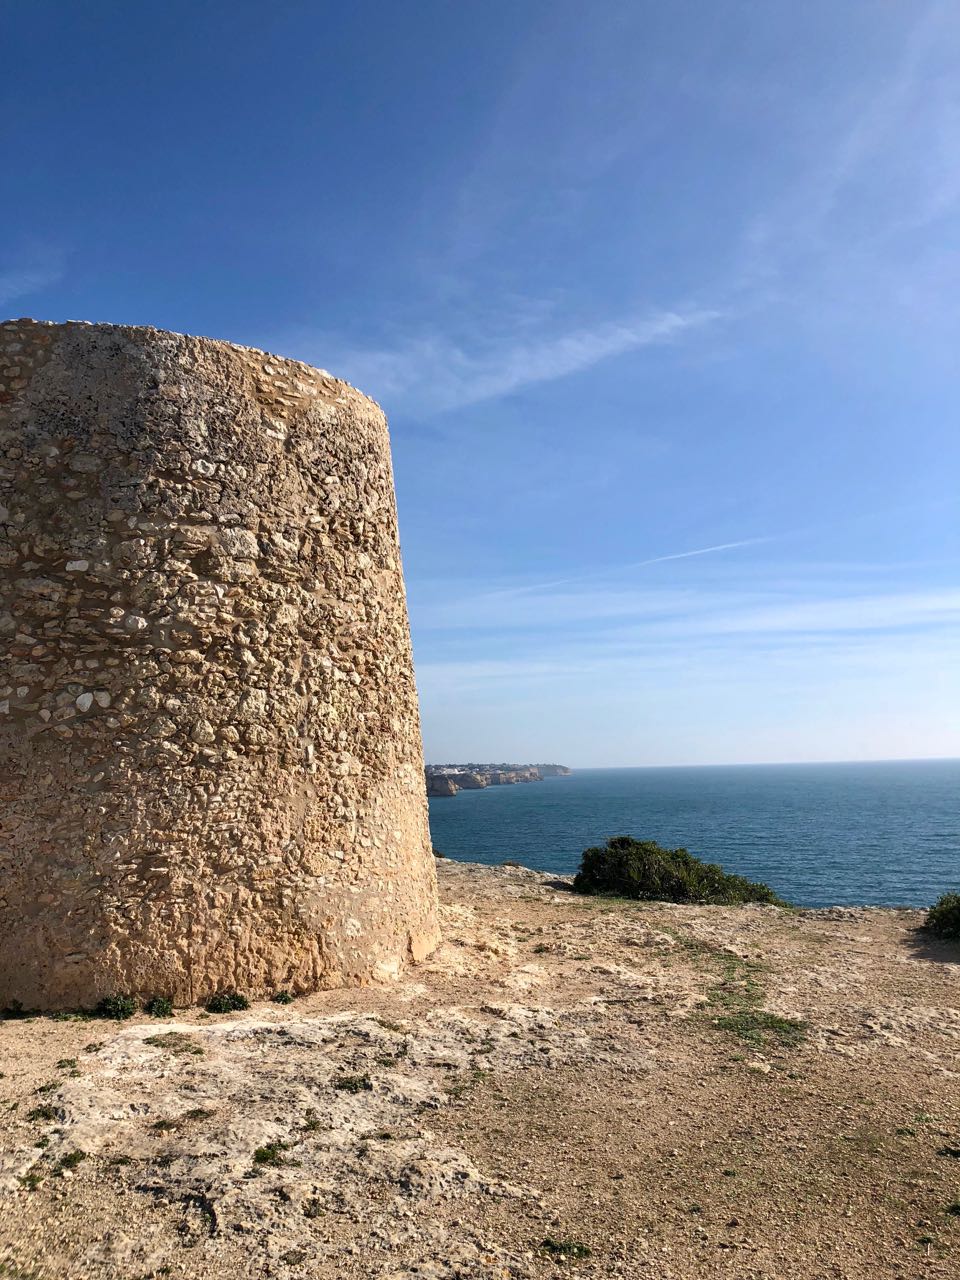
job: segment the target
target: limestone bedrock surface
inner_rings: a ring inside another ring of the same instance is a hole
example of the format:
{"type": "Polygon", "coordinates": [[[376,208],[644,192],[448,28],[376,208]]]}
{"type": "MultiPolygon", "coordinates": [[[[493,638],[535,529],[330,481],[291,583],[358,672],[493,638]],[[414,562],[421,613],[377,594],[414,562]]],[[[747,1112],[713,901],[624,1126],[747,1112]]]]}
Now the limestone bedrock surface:
{"type": "Polygon", "coordinates": [[[232,988],[252,995],[357,984],[393,976],[437,943],[435,871],[428,833],[421,747],[386,421],[377,404],[323,371],[230,344],[144,328],[18,320],[0,326],[0,1004],[52,1009],[91,1005],[105,995],[167,996],[184,1005],[232,988]]]}

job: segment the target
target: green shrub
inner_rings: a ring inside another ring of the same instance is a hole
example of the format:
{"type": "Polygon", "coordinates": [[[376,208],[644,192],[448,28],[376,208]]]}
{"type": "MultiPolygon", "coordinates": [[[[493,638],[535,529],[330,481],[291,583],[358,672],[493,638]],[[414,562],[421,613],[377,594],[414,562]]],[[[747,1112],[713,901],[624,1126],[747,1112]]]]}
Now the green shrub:
{"type": "Polygon", "coordinates": [[[336,1089],[352,1093],[372,1090],[373,1084],[368,1074],[358,1075],[340,1075],[333,1078],[332,1083],[336,1089]]]}
{"type": "Polygon", "coordinates": [[[923,927],[940,938],[960,941],[960,893],[949,893],[942,896],[933,907],[929,910],[923,927]]]}
{"type": "Polygon", "coordinates": [[[575,891],[586,894],[608,895],[647,900],[728,905],[752,902],[786,905],[769,887],[723,871],[720,866],[703,862],[684,849],[666,849],[651,841],[639,841],[627,835],[609,839],[605,847],[590,847],[583,852],[580,869],[573,883],[575,891]]]}
{"type": "Polygon", "coordinates": [[[276,992],[272,998],[273,1002],[284,1005],[292,1003],[295,997],[286,989],[276,992]]]}
{"type": "Polygon", "coordinates": [[[134,998],[128,995],[115,995],[102,998],[94,1010],[95,1017],[114,1019],[119,1021],[129,1019],[137,1012],[137,1004],[134,998]]]}
{"type": "Polygon", "coordinates": [[[226,992],[213,995],[206,1004],[207,1011],[211,1013],[225,1013],[249,1009],[249,1002],[246,997],[236,992],[226,992]]]}
{"type": "Polygon", "coordinates": [[[148,1002],[145,1007],[146,1013],[152,1017],[163,1018],[170,1017],[173,1013],[173,1005],[171,999],[164,997],[155,997],[148,1002]]]}

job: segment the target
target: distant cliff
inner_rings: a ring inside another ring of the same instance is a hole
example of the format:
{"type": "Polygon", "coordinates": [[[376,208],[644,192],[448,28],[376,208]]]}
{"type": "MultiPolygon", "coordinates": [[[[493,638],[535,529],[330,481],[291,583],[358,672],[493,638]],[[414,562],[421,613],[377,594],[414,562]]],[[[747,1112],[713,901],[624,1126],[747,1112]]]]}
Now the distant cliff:
{"type": "Polygon", "coordinates": [[[545,778],[570,775],[572,771],[569,767],[557,764],[520,765],[514,764],[479,764],[472,763],[463,765],[429,765],[425,769],[427,796],[451,796],[464,789],[480,789],[493,785],[510,785],[525,782],[541,781],[545,778]]]}

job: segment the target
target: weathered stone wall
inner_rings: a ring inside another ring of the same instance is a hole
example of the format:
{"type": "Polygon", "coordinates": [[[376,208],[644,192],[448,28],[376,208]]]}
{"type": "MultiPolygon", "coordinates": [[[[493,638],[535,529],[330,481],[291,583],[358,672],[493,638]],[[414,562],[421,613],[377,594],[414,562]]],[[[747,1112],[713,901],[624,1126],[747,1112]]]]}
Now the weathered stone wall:
{"type": "Polygon", "coordinates": [[[108,994],[164,995],[187,1004],[229,987],[252,994],[359,983],[393,974],[436,944],[435,874],[428,835],[421,749],[386,424],[379,408],[351,387],[312,367],[219,342],[142,328],[18,321],[0,326],[0,1000],[47,1008],[85,1006],[108,994]]]}

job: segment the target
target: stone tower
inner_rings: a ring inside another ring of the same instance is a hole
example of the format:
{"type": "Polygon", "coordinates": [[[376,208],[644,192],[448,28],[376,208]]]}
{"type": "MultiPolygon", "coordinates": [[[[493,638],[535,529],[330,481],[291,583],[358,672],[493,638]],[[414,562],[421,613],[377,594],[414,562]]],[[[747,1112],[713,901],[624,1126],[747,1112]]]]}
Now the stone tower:
{"type": "Polygon", "coordinates": [[[389,977],[437,943],[435,876],[428,832],[421,749],[386,423],[378,405],[323,371],[250,349],[146,328],[14,321],[0,326],[0,1003],[48,1009],[90,1006],[106,995],[165,996],[185,1005],[230,988],[253,995],[347,985],[389,977]]]}

